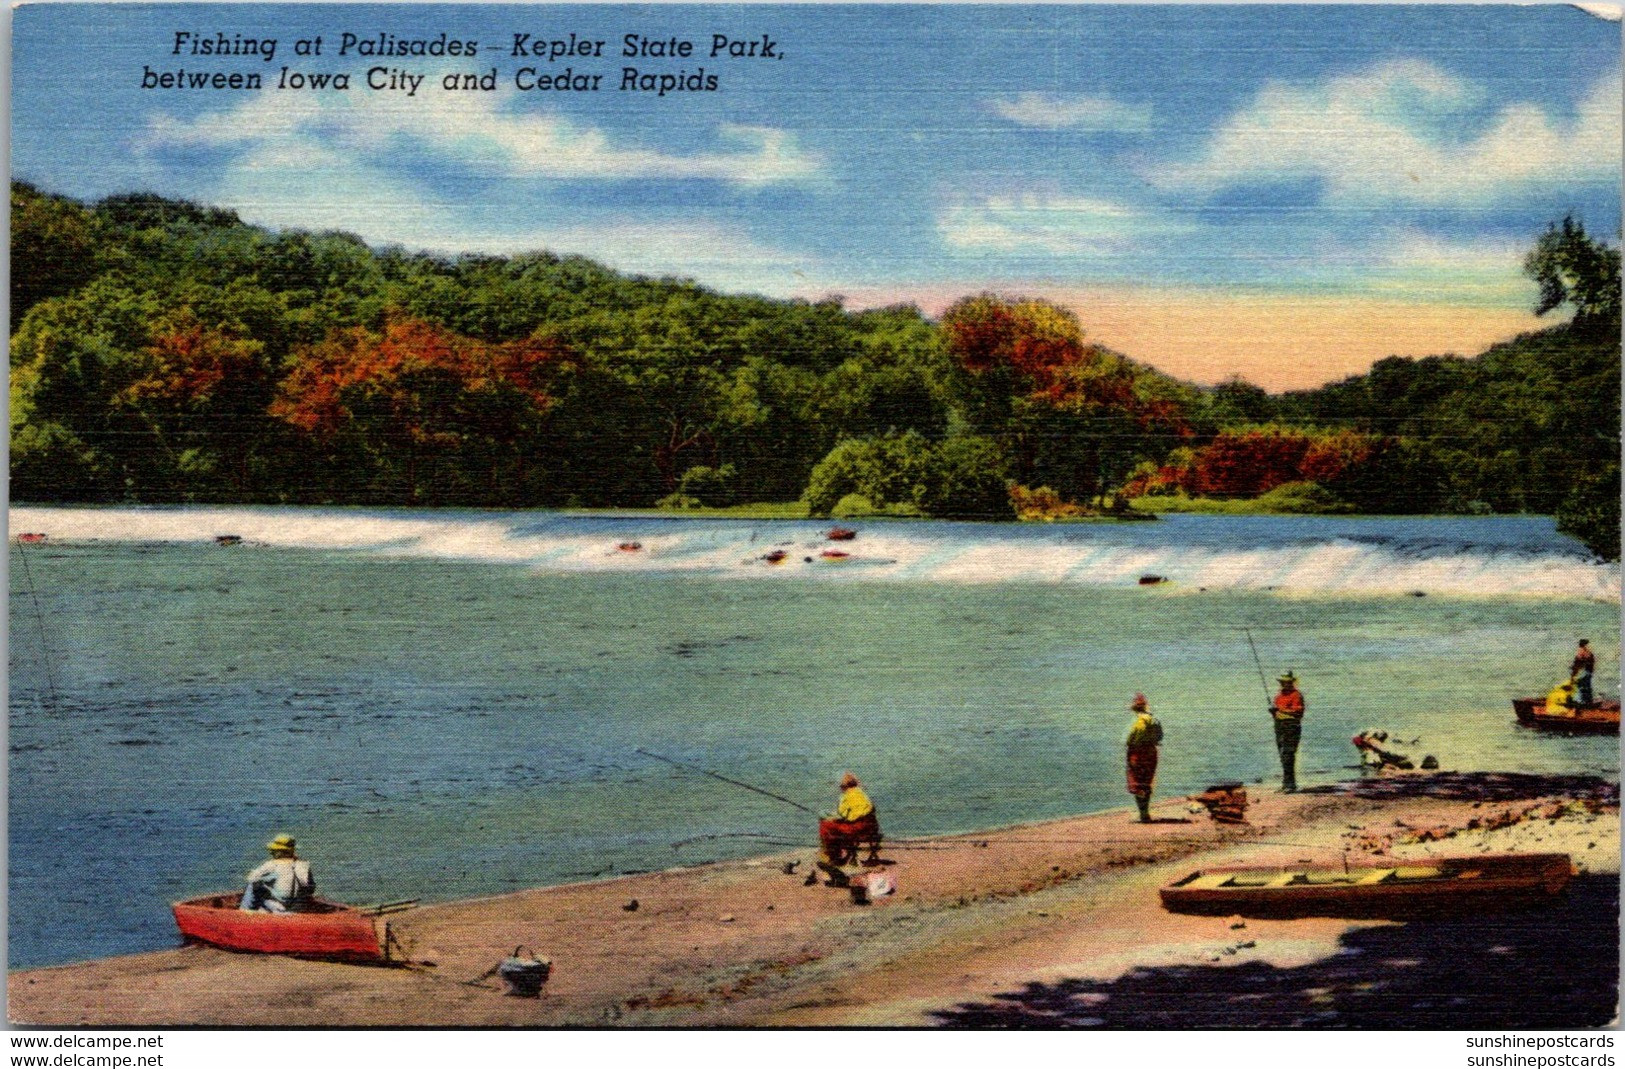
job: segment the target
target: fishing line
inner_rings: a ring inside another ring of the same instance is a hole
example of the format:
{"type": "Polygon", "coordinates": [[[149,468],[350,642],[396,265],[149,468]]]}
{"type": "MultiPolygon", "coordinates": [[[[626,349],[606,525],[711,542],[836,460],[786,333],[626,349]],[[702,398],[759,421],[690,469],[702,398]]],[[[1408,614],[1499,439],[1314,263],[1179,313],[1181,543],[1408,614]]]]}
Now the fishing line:
{"type": "Polygon", "coordinates": [[[22,541],[16,541],[18,557],[22,564],[30,596],[35,612],[42,653],[41,659],[46,673],[52,713],[57,716],[61,710],[54,675],[51,654],[44,619],[24,547],[22,541]]]}
{"type": "Polygon", "coordinates": [[[820,815],[812,809],[788,798],[749,784],[639,748],[636,748],[634,752],[692,772],[698,773],[761,795],[777,800],[816,817],[820,815]]]}
{"type": "Polygon", "coordinates": [[[1251,635],[1250,628],[1242,628],[1247,639],[1258,673],[1265,698],[1267,704],[1273,704],[1269,686],[1266,678],[1256,646],[1251,635]]]}
{"type": "MultiPolygon", "coordinates": [[[[1324,850],[1339,844],[1313,843],[1263,838],[1253,839],[1163,838],[1158,839],[1103,837],[1082,839],[1032,839],[1024,838],[944,839],[922,838],[885,840],[882,849],[908,851],[948,851],[958,849],[990,849],[997,846],[1020,845],[1059,845],[1078,846],[1101,845],[1158,845],[1233,847],[1239,846],[1278,847],[1324,850]]],[[[769,846],[810,847],[810,842],[762,833],[740,832],[700,836],[672,843],[673,850],[709,839],[731,838],[752,839],[769,846]]]]}

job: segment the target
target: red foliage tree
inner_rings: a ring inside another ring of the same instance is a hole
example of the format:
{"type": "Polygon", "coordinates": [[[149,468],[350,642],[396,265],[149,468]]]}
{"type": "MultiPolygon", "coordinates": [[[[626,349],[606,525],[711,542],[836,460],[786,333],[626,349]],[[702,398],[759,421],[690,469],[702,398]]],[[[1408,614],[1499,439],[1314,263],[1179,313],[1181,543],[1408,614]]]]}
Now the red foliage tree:
{"type": "Polygon", "coordinates": [[[497,456],[508,456],[523,469],[526,435],[553,404],[547,387],[548,371],[560,364],[567,351],[546,338],[492,344],[465,337],[419,319],[391,316],[381,331],[353,328],[335,331],[320,343],[299,352],[270,409],[271,414],[327,443],[347,435],[378,457],[382,467],[403,466],[408,498],[417,496],[420,461],[448,451],[482,450],[492,480],[497,479],[497,456]]]}
{"type": "Polygon", "coordinates": [[[1229,496],[1256,496],[1287,482],[1298,481],[1301,477],[1301,464],[1311,445],[1309,437],[1294,432],[1253,430],[1244,432],[1223,432],[1196,455],[1190,474],[1190,492],[1229,496]]]}

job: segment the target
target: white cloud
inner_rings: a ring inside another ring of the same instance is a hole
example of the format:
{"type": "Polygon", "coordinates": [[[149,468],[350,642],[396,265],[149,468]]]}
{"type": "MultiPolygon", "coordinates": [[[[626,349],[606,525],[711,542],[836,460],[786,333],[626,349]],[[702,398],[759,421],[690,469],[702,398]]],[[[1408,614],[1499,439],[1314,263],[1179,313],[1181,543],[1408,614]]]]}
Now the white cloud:
{"type": "Polygon", "coordinates": [[[962,203],[949,206],[938,217],[938,231],[945,244],[956,249],[996,253],[1036,253],[1060,256],[1111,255],[1129,251],[1148,238],[1186,232],[1190,225],[1136,208],[1101,200],[1033,194],[1016,197],[988,197],[976,203],[962,203]]]}
{"type": "Polygon", "coordinates": [[[1151,122],[1152,110],[1149,105],[1133,105],[1102,96],[1062,96],[1058,94],[1026,91],[1011,98],[1002,98],[990,102],[988,106],[995,114],[1018,125],[1046,129],[1079,128],[1098,130],[1130,131],[1143,129],[1151,122]]]}
{"type": "Polygon", "coordinates": [[[234,108],[186,120],[157,115],[137,141],[137,149],[150,153],[165,149],[210,148],[276,153],[293,159],[308,153],[339,153],[360,159],[381,160],[407,147],[429,156],[433,164],[475,176],[526,179],[708,179],[746,187],[810,180],[821,172],[821,160],[801,149],[792,133],[770,127],[723,124],[717,136],[729,149],[683,155],[618,144],[602,131],[553,114],[508,112],[483,94],[443,95],[443,99],[399,98],[369,92],[358,95],[332,93],[299,107],[267,91],[234,108]]]}
{"type": "Polygon", "coordinates": [[[1458,131],[1484,96],[1478,87],[1422,61],[1396,61],[1363,73],[1306,85],[1270,84],[1215,133],[1201,159],[1146,170],[1147,179],[1166,188],[1210,191],[1250,182],[1307,179],[1323,181],[1328,202],[1347,205],[1406,204],[1435,206],[1489,204],[1529,190],[1570,188],[1578,184],[1617,184],[1620,176],[1621,128],[1619,75],[1605,79],[1580,101],[1574,117],[1552,115],[1543,106],[1522,102],[1504,106],[1477,137],[1461,137],[1458,131]]]}
{"type": "Polygon", "coordinates": [[[1364,263],[1356,267],[1357,289],[1365,296],[1413,300],[1422,303],[1509,307],[1525,307],[1533,301],[1534,285],[1521,273],[1528,242],[1508,239],[1484,239],[1452,241],[1410,229],[1384,235],[1374,243],[1364,263]]]}
{"type": "Polygon", "coordinates": [[[211,183],[188,190],[188,195],[210,203],[230,204],[246,222],[276,228],[351,232],[373,245],[399,245],[408,249],[450,254],[473,252],[507,255],[545,250],[560,255],[582,255],[619,270],[640,274],[685,276],[728,290],[787,291],[799,285],[810,262],[806,256],[760,243],[743,227],[683,218],[680,213],[641,218],[628,211],[611,211],[584,222],[576,212],[567,222],[555,222],[558,207],[537,199],[521,212],[512,202],[511,184],[486,197],[438,194],[409,175],[357,158],[357,154],[311,143],[297,144],[275,139],[245,148],[211,183]]]}

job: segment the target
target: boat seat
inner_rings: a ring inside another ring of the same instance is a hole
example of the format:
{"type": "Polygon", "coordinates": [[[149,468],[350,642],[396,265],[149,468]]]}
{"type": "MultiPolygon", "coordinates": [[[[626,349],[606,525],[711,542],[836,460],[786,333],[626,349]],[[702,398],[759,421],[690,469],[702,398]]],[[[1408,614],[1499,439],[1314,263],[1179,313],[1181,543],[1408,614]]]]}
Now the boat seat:
{"type": "Polygon", "coordinates": [[[1437,866],[1403,866],[1395,870],[1396,878],[1406,880],[1435,879],[1444,875],[1444,871],[1437,866]]]}
{"type": "Polygon", "coordinates": [[[1292,871],[1283,873],[1267,881],[1263,886],[1270,887],[1281,887],[1288,886],[1299,881],[1303,874],[1300,872],[1292,871]]]}
{"type": "Polygon", "coordinates": [[[1354,883],[1362,885],[1367,885],[1385,882],[1395,877],[1397,869],[1391,868],[1372,870],[1360,876],[1354,883]]]}
{"type": "Polygon", "coordinates": [[[1214,889],[1230,885],[1234,874],[1224,872],[1203,874],[1184,886],[1195,889],[1214,889]]]}
{"type": "Polygon", "coordinates": [[[1304,874],[1303,881],[1308,884],[1321,885],[1345,885],[1362,882],[1360,874],[1344,872],[1312,872],[1304,874]]]}

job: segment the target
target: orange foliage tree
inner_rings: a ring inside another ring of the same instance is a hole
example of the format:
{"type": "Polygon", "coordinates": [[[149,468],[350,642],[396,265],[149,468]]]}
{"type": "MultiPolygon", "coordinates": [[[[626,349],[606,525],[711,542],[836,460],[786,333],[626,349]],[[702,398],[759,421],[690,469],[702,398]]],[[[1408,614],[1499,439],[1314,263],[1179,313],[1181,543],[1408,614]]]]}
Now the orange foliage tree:
{"type": "Polygon", "coordinates": [[[113,413],[124,413],[147,431],[150,457],[145,464],[152,472],[166,472],[176,487],[222,479],[240,491],[246,488],[248,459],[261,435],[270,378],[261,362],[263,344],[222,329],[204,325],[189,308],[183,307],[165,315],[151,328],[150,341],[119,366],[120,381],[108,400],[113,413]]]}
{"type": "Polygon", "coordinates": [[[1122,476],[1138,456],[1165,451],[1167,442],[1190,435],[1184,403],[1161,377],[1098,345],[1087,343],[1075,313],[1043,299],[1006,299],[986,293],[958,301],[944,313],[942,324],[959,376],[960,391],[973,428],[1000,441],[1008,451],[1018,483],[1045,482],[1072,498],[1102,498],[1109,483],[1122,476]]]}
{"type": "Polygon", "coordinates": [[[566,361],[566,349],[547,338],[488,344],[422,320],[391,313],[379,330],[356,327],[332,331],[321,343],[298,351],[269,412],[328,447],[350,452],[349,461],[368,469],[381,497],[413,501],[436,479],[438,459],[454,455],[462,461],[457,470],[483,473],[477,484],[437,489],[473,500],[509,498],[526,484],[540,426],[551,407],[549,376],[566,361]]]}

